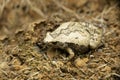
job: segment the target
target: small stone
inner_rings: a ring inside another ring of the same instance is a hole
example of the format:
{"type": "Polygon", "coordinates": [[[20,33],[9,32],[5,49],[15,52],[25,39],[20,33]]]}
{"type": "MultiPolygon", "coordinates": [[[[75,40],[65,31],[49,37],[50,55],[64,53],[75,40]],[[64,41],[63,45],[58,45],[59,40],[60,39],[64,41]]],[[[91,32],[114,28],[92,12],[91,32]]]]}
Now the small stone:
{"type": "Polygon", "coordinates": [[[5,40],[3,39],[9,38],[5,35],[0,35],[0,41],[5,40]]]}
{"type": "Polygon", "coordinates": [[[59,61],[52,61],[52,64],[58,68],[63,66],[64,65],[63,62],[59,61]]]}
{"type": "Polygon", "coordinates": [[[111,67],[107,66],[106,66],[100,71],[107,72],[111,72],[111,67]]]}
{"type": "Polygon", "coordinates": [[[7,68],[8,67],[7,62],[1,62],[0,60],[0,70],[3,69],[7,68]]]}
{"type": "Polygon", "coordinates": [[[84,59],[77,58],[74,62],[75,66],[77,67],[81,67],[86,66],[87,61],[88,63],[88,58],[82,58],[84,59]]]}
{"type": "Polygon", "coordinates": [[[94,55],[90,55],[90,58],[94,58],[95,56],[94,55]]]}
{"type": "Polygon", "coordinates": [[[88,66],[90,68],[95,68],[99,65],[96,63],[89,63],[88,66]]]}

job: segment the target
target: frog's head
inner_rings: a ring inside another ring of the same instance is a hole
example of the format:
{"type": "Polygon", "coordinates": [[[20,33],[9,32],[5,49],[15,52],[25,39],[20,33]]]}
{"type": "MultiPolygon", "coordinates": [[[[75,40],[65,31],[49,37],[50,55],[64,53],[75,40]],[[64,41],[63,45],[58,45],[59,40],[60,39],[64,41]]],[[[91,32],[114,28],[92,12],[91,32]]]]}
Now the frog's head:
{"type": "Polygon", "coordinates": [[[101,46],[103,43],[102,44],[103,33],[103,29],[99,27],[92,27],[93,31],[92,29],[90,36],[91,34],[90,43],[90,48],[93,49],[94,49],[101,46]]]}

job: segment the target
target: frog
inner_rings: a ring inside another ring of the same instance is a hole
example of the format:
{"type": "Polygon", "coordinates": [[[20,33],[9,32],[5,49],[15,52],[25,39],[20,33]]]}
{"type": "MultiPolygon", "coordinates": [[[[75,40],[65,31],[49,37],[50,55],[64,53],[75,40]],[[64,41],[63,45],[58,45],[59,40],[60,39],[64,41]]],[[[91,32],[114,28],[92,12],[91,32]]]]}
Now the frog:
{"type": "Polygon", "coordinates": [[[59,25],[61,26],[58,26],[55,30],[46,32],[44,39],[42,40],[42,44],[46,45],[47,49],[50,48],[58,48],[66,51],[69,55],[66,59],[71,59],[76,55],[74,54],[78,54],[78,55],[86,53],[101,46],[103,43],[102,36],[103,38],[103,28],[100,27],[96,25],[86,22],[74,22],[70,21],[68,22],[64,22],[59,25]]]}

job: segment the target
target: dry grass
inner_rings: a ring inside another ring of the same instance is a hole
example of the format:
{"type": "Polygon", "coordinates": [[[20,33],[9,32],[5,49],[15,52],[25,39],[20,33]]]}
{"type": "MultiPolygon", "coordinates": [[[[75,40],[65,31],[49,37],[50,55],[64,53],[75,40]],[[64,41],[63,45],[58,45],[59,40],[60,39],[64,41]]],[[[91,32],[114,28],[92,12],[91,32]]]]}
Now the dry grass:
{"type": "Polygon", "coordinates": [[[2,15],[5,7],[9,2],[11,0],[0,0],[0,19],[2,15]]]}

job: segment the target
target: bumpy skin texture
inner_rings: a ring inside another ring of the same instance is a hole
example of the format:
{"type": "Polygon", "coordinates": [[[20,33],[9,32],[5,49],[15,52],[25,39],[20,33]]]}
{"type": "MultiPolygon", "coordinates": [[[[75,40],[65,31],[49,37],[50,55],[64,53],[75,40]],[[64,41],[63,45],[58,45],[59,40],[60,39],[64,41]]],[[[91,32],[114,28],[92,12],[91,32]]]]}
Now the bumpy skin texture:
{"type": "Polygon", "coordinates": [[[46,45],[43,47],[48,48],[52,48],[50,47],[57,48],[66,49],[66,51],[68,47],[69,48],[68,53],[72,54],[75,53],[86,53],[86,52],[90,50],[88,49],[94,49],[98,47],[99,47],[102,42],[102,38],[103,34],[102,32],[102,28],[94,26],[95,25],[84,22],[68,22],[61,24],[58,28],[51,32],[47,32],[47,33],[44,39],[43,40],[42,45],[46,45]],[[72,53],[69,51],[70,49],[74,51],[72,52],[72,53]]]}
{"type": "Polygon", "coordinates": [[[101,42],[102,36],[102,29],[91,24],[80,22],[67,22],[65,23],[64,23],[57,28],[57,29],[52,32],[47,32],[45,39],[44,37],[44,41],[45,43],[54,42],[68,43],[72,43],[80,46],[82,45],[88,47],[86,46],[90,46],[91,49],[93,49],[97,47],[98,47],[101,42]]]}

